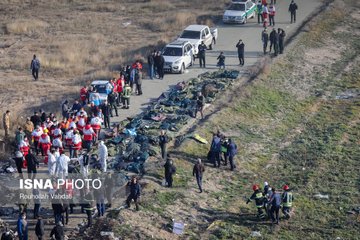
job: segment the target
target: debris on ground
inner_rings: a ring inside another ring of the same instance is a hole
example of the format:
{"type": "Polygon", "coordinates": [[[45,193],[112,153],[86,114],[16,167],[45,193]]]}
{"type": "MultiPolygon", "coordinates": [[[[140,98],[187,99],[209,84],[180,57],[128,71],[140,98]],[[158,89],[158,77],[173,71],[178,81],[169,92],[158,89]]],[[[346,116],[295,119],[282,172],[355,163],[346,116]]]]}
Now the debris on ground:
{"type": "Polygon", "coordinates": [[[325,194],[327,195],[325,195],[318,193],[319,194],[315,194],[314,197],[318,199],[329,199],[329,195],[325,194]]]}
{"type": "MultiPolygon", "coordinates": [[[[170,141],[184,125],[186,125],[193,116],[196,108],[196,99],[197,93],[201,91],[206,97],[206,104],[213,102],[219,93],[232,85],[235,80],[239,75],[239,71],[233,70],[219,70],[221,71],[204,73],[195,78],[181,82],[169,91],[161,94],[156,102],[152,103],[146,110],[134,117],[120,122],[120,126],[124,128],[116,134],[107,134],[108,138],[104,140],[109,152],[108,168],[117,171],[123,170],[140,174],[144,172],[144,163],[148,160],[150,156],[156,156],[159,152],[158,137],[160,129],[171,131],[169,135],[170,141]]],[[[191,137],[203,144],[208,144],[207,140],[198,134],[193,134],[195,135],[179,137],[175,141],[180,144],[186,137],[191,137]]],[[[93,166],[97,164],[96,155],[93,156],[96,159],[91,162],[93,166]]],[[[96,150],[91,151],[94,154],[96,150]]]]}
{"type": "Polygon", "coordinates": [[[258,231],[253,231],[252,233],[251,231],[250,237],[262,237],[261,233],[258,231]]]}

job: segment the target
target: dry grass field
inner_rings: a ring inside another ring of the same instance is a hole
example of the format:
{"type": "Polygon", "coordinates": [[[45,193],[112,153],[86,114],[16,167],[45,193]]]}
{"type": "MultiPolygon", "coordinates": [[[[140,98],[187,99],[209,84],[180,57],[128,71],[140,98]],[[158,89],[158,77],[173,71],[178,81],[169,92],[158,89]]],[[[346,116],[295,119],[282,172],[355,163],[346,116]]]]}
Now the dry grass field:
{"type": "Polygon", "coordinates": [[[155,47],[159,48],[176,37],[185,26],[192,23],[205,23],[211,25],[220,15],[227,1],[223,0],[145,0],[141,1],[119,0],[38,0],[2,0],[0,4],[0,112],[10,109],[18,115],[31,113],[34,109],[43,108],[47,111],[57,111],[61,102],[65,97],[72,100],[76,95],[81,85],[99,77],[112,77],[122,64],[128,63],[136,59],[145,59],[147,52],[155,47]],[[42,64],[39,81],[33,82],[29,68],[33,53],[38,56],[42,64]]]}

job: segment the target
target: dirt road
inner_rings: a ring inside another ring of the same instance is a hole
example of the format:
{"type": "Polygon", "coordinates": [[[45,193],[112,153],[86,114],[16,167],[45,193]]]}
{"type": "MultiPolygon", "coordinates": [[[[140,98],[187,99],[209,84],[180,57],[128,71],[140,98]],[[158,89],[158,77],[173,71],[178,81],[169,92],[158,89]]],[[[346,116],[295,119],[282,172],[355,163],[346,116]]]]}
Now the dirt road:
{"type": "MultiPolygon", "coordinates": [[[[170,87],[181,81],[196,77],[200,74],[207,71],[214,71],[218,69],[216,66],[217,61],[216,58],[222,50],[226,57],[226,67],[239,70],[244,73],[248,67],[254,65],[263,55],[262,51],[261,34],[263,27],[257,23],[257,18],[248,20],[245,25],[224,25],[222,24],[218,26],[218,40],[213,50],[206,53],[207,68],[203,69],[199,68],[199,63],[197,59],[194,66],[187,70],[185,74],[166,74],[164,80],[153,80],[145,79],[143,82],[143,95],[139,96],[133,96],[131,100],[131,109],[127,110],[120,110],[120,117],[111,118],[113,122],[117,122],[139,113],[145,108],[151,100],[158,97],[163,92],[169,90],[170,87]],[[234,47],[239,39],[242,39],[245,44],[245,66],[241,68],[238,64],[237,49],[234,47]]],[[[305,19],[316,9],[320,6],[322,0],[305,0],[297,2],[298,6],[297,19],[296,23],[290,24],[290,13],[288,12],[289,0],[278,0],[276,6],[275,27],[285,29],[287,36],[291,35],[301,23],[305,19]]],[[[268,28],[269,32],[272,27],[268,28]]]]}

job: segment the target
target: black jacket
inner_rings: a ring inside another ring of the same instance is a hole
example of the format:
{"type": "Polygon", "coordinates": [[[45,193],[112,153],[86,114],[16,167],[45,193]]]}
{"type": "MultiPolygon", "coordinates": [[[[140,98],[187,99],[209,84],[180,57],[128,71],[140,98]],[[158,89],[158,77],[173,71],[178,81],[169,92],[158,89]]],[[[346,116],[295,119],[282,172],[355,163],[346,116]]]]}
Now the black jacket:
{"type": "Polygon", "coordinates": [[[193,172],[193,176],[200,177],[198,176],[202,177],[203,173],[205,170],[204,165],[202,164],[197,163],[194,165],[193,172]]]}
{"type": "Polygon", "coordinates": [[[297,4],[295,3],[291,3],[289,6],[289,11],[291,12],[295,12],[298,8],[297,4]]]}
{"type": "Polygon", "coordinates": [[[64,240],[64,230],[62,226],[58,225],[56,225],[52,230],[50,234],[50,237],[54,236],[56,240],[64,240]]]}
{"type": "Polygon", "coordinates": [[[30,169],[36,169],[36,166],[39,165],[39,162],[33,153],[28,153],[28,154],[25,158],[27,162],[27,168],[30,169]]]}
{"type": "Polygon", "coordinates": [[[170,161],[166,161],[165,166],[164,164],[165,172],[165,177],[170,176],[176,172],[176,168],[172,163],[171,165],[170,161]]]}
{"type": "Polygon", "coordinates": [[[168,141],[168,136],[166,135],[160,135],[159,138],[159,145],[161,146],[166,145],[166,144],[168,141]]]}
{"type": "Polygon", "coordinates": [[[238,54],[244,54],[244,46],[246,45],[242,42],[243,43],[237,43],[236,47],[238,51],[238,54]]]}
{"type": "Polygon", "coordinates": [[[110,116],[111,114],[110,115],[111,111],[110,113],[111,109],[110,106],[107,104],[102,104],[101,106],[102,112],[104,116],[110,116]]]}
{"type": "Polygon", "coordinates": [[[36,115],[32,115],[34,116],[31,116],[30,120],[34,125],[34,127],[42,125],[41,124],[41,120],[40,116],[36,115]]]}
{"type": "Polygon", "coordinates": [[[141,188],[139,183],[135,183],[129,182],[128,185],[130,188],[130,195],[134,197],[139,197],[141,193],[141,188]]]}
{"type": "Polygon", "coordinates": [[[154,58],[153,54],[150,54],[148,57],[148,64],[153,65],[154,65],[154,58]]]}
{"type": "Polygon", "coordinates": [[[35,230],[35,234],[38,236],[43,236],[44,234],[44,221],[42,219],[38,219],[38,220],[36,224],[35,230]]]}

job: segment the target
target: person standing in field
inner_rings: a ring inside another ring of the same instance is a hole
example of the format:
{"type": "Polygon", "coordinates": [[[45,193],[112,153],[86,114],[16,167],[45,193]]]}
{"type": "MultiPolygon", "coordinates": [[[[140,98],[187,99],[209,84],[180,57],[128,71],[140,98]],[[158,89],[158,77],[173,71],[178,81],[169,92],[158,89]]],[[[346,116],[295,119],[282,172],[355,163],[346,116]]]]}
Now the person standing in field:
{"type": "Polygon", "coordinates": [[[35,81],[38,80],[39,71],[40,67],[40,63],[39,59],[37,59],[36,55],[34,55],[32,60],[31,62],[30,69],[32,72],[32,76],[33,76],[35,81]]]}
{"type": "Polygon", "coordinates": [[[5,132],[5,138],[9,137],[10,121],[10,110],[8,110],[4,113],[3,118],[3,125],[5,132]]]}

